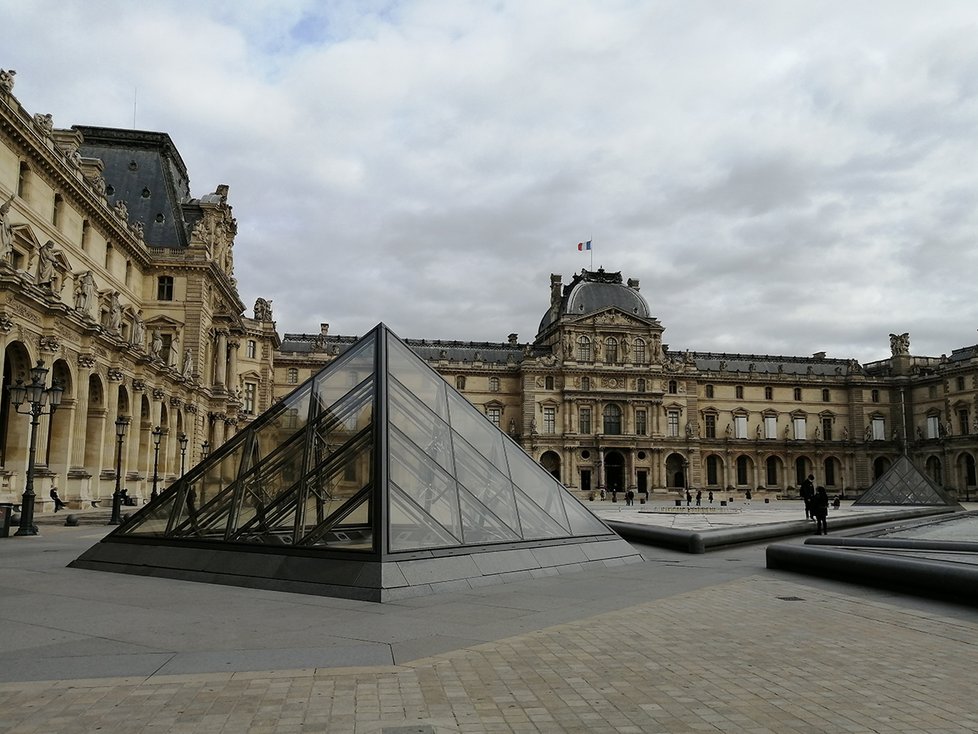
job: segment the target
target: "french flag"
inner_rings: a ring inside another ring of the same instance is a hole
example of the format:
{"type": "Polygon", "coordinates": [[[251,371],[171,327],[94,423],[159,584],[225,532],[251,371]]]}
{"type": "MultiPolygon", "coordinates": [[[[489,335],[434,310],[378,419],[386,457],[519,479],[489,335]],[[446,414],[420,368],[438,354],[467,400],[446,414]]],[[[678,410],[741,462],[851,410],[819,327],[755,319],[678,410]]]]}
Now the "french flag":
{"type": "Polygon", "coordinates": [[[586,242],[578,243],[577,247],[579,251],[589,251],[592,249],[590,239],[586,242]]]}

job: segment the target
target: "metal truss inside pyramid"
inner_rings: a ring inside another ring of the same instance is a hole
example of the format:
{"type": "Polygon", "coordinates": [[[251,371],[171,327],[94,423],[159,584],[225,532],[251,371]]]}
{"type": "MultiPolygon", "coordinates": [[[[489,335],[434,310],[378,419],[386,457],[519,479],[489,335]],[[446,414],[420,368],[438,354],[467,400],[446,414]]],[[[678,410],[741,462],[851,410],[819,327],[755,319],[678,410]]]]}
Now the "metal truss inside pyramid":
{"type": "Polygon", "coordinates": [[[947,493],[922,474],[906,455],[899,457],[889,469],[853,503],[857,505],[907,505],[952,506],[957,504],[947,493]]]}
{"type": "Polygon", "coordinates": [[[152,501],[130,520],[74,562],[73,566],[385,601],[444,588],[458,589],[507,580],[638,560],[642,558],[382,324],[152,501]]]}

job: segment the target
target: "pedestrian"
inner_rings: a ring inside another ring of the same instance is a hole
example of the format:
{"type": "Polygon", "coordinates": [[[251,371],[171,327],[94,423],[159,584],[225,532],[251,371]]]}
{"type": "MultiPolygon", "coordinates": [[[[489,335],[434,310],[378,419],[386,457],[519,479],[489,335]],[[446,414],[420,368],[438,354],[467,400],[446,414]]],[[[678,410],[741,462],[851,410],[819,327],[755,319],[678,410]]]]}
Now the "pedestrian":
{"type": "Polygon", "coordinates": [[[612,501],[613,503],[617,503],[617,491],[619,491],[615,488],[613,488],[611,493],[612,495],[612,501]]]}
{"type": "Polygon", "coordinates": [[[745,504],[749,506],[752,498],[752,494],[751,492],[748,488],[745,492],[745,504]]]}
{"type": "Polygon", "coordinates": [[[702,493],[699,489],[696,494],[696,506],[701,506],[702,493]]]}
{"type": "Polygon", "coordinates": [[[691,493],[687,488],[686,493],[686,506],[688,507],[691,505],[692,497],[691,493]]]}
{"type": "Polygon", "coordinates": [[[827,535],[827,518],[829,501],[825,487],[819,486],[815,491],[812,501],[812,509],[813,518],[816,522],[816,534],[823,535],[827,535]]]}
{"type": "Polygon", "coordinates": [[[805,513],[806,520],[816,520],[812,512],[812,502],[815,494],[814,483],[814,476],[810,474],[801,484],[800,494],[804,503],[805,513]]]}
{"type": "Polygon", "coordinates": [[[708,498],[709,504],[713,505],[714,499],[714,494],[712,490],[708,492],[708,498]]]}
{"type": "Polygon", "coordinates": [[[59,495],[56,487],[52,487],[50,491],[49,495],[54,502],[55,507],[54,511],[57,512],[66,507],[66,503],[62,501],[59,495]]]}
{"type": "Polygon", "coordinates": [[[631,489],[626,492],[626,506],[632,506],[634,502],[634,493],[631,489]]]}

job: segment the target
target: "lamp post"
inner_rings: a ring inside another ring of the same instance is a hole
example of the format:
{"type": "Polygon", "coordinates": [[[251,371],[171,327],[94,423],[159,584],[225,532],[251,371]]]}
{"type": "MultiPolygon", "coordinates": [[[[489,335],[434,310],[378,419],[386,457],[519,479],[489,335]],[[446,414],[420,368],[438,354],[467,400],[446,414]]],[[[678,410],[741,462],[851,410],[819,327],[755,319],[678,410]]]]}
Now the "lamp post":
{"type": "Polygon", "coordinates": [[[206,459],[209,455],[210,451],[210,445],[209,441],[204,441],[202,444],[202,450],[201,455],[202,459],[206,459]]]}
{"type": "Polygon", "coordinates": [[[180,433],[178,437],[178,441],[180,445],[181,449],[181,478],[184,474],[185,466],[185,459],[188,442],[189,441],[188,436],[184,433],[180,433]]]}
{"type": "Polygon", "coordinates": [[[48,369],[44,367],[44,362],[40,359],[30,371],[31,384],[25,386],[21,380],[17,380],[16,384],[9,387],[10,400],[16,412],[31,416],[28,466],[25,487],[22,497],[21,513],[19,527],[15,535],[20,536],[38,535],[33,522],[35,495],[33,486],[36,452],[36,435],[40,415],[45,414],[44,405],[49,404],[48,414],[53,415],[61,401],[64,389],[60,384],[55,383],[49,388],[45,389],[44,384],[48,369]],[[29,404],[26,410],[20,410],[25,401],[29,404]]]}
{"type": "Polygon", "coordinates": [[[107,524],[112,525],[117,525],[121,524],[121,504],[122,500],[121,481],[121,458],[123,441],[130,418],[126,416],[119,416],[115,422],[117,440],[116,455],[115,490],[112,497],[112,516],[107,524]]]}
{"type": "Polygon", "coordinates": [[[158,479],[158,463],[161,440],[168,433],[167,429],[160,426],[156,426],[151,433],[154,445],[154,461],[153,482],[151,494],[151,499],[155,499],[158,495],[157,487],[158,479]]]}

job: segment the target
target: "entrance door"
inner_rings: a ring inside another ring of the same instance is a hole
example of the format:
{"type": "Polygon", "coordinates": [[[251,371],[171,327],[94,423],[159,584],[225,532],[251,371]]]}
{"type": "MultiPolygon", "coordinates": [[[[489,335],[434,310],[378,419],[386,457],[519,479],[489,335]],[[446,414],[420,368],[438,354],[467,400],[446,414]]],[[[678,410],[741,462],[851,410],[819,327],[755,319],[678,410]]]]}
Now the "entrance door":
{"type": "Polygon", "coordinates": [[[611,492],[623,492],[625,488],[624,458],[621,453],[615,451],[607,453],[605,457],[605,471],[607,490],[611,492]]]}
{"type": "Polygon", "coordinates": [[[648,492],[648,475],[647,471],[643,470],[639,470],[637,473],[637,489],[638,493],[643,493],[643,494],[648,492]]]}

